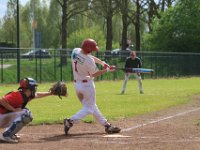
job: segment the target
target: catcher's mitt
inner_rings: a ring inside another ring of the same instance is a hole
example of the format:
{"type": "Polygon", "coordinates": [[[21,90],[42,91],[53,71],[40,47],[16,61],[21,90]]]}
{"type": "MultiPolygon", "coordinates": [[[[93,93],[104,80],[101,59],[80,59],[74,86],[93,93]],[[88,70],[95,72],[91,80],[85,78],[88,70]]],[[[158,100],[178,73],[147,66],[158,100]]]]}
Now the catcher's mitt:
{"type": "Polygon", "coordinates": [[[49,90],[51,94],[56,95],[61,99],[63,98],[60,96],[67,96],[67,88],[65,83],[63,82],[58,81],[58,82],[53,85],[49,90]]]}

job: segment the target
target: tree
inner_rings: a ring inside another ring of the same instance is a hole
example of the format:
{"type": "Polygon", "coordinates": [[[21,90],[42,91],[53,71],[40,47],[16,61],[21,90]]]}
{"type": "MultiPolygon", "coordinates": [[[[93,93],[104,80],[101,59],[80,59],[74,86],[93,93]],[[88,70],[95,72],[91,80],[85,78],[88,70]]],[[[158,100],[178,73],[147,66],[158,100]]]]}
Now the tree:
{"type": "MultiPolygon", "coordinates": [[[[129,9],[128,13],[129,11],[128,16],[129,20],[134,24],[135,28],[135,35],[136,43],[135,41],[136,46],[136,50],[139,51],[140,51],[141,46],[141,29],[142,25],[141,22],[146,23],[150,32],[152,31],[152,23],[155,17],[161,18],[160,17],[159,8],[159,4],[155,4],[157,3],[153,0],[133,0],[131,1],[134,5],[134,7],[129,7],[130,11],[129,9]]],[[[171,7],[173,2],[176,0],[163,0],[162,2],[168,6],[166,7],[171,7]]]]}
{"type": "Polygon", "coordinates": [[[167,9],[171,7],[174,2],[178,0],[159,0],[159,5],[162,12],[163,12],[167,9]]]}
{"type": "Polygon", "coordinates": [[[155,17],[156,17],[160,18],[159,9],[159,5],[157,4],[156,3],[154,0],[150,0],[148,1],[147,16],[147,22],[146,20],[149,32],[152,32],[152,23],[155,17]]]}
{"type": "Polygon", "coordinates": [[[46,3],[45,4],[43,0],[41,4],[40,0],[31,0],[24,6],[20,6],[20,17],[21,35],[20,33],[21,38],[21,42],[23,47],[30,47],[35,48],[35,46],[38,48],[47,47],[49,41],[48,40],[48,34],[46,26],[46,22],[48,14],[48,9],[46,3]],[[35,37],[35,33],[37,33],[38,37],[35,37]],[[35,41],[37,40],[38,42],[36,43],[35,41]]]}
{"type": "Polygon", "coordinates": [[[96,13],[99,16],[103,17],[105,19],[106,25],[106,50],[112,50],[113,31],[112,26],[113,26],[112,19],[113,15],[117,12],[118,12],[119,9],[117,0],[103,0],[99,1],[95,0],[97,1],[93,1],[93,7],[94,5],[93,9],[96,13]]]}
{"type": "Polygon", "coordinates": [[[149,0],[130,0],[132,1],[126,0],[122,0],[121,6],[122,18],[123,25],[122,40],[122,49],[126,49],[127,45],[127,31],[128,27],[130,24],[131,23],[134,25],[135,29],[135,42],[136,50],[139,51],[140,51],[140,42],[141,38],[140,37],[141,29],[142,25],[141,20],[144,22],[146,22],[143,16],[147,6],[149,2],[149,0]]]}
{"type": "Polygon", "coordinates": [[[3,28],[2,32],[4,37],[4,41],[14,43],[16,42],[16,15],[17,15],[16,12],[16,0],[9,0],[7,4],[7,10],[6,14],[3,19],[4,24],[2,26],[2,30],[3,28]]]}
{"type": "MultiPolygon", "coordinates": [[[[76,32],[77,33],[73,32],[72,35],[71,33],[69,39],[74,39],[72,38],[76,35],[73,34],[76,34],[77,38],[76,36],[76,41],[79,45],[83,42],[81,41],[87,37],[91,37],[93,38],[97,41],[98,45],[98,46],[100,49],[104,49],[101,47],[104,47],[105,43],[106,43],[104,39],[104,35],[105,37],[103,30],[101,30],[101,26],[97,25],[95,26],[90,27],[92,28],[83,28],[76,32]]],[[[69,46],[72,47],[74,46],[74,44],[73,40],[69,40],[68,43],[69,46]]]]}
{"type": "Polygon", "coordinates": [[[198,0],[191,1],[189,0],[180,0],[174,5],[176,6],[172,7],[164,12],[160,20],[156,20],[154,23],[154,27],[153,32],[146,37],[146,46],[149,50],[164,51],[188,52],[200,52],[200,43],[199,45],[200,37],[200,20],[197,18],[200,18],[200,1],[198,0]]]}
{"type": "MultiPolygon", "coordinates": [[[[62,37],[61,39],[62,43],[62,49],[66,49],[67,47],[67,24],[69,20],[69,19],[78,14],[80,14],[87,10],[88,10],[89,6],[89,1],[87,0],[57,0],[57,1],[60,5],[62,9],[62,23],[61,27],[62,25],[61,31],[62,29],[61,33],[62,37]]],[[[67,62],[67,60],[65,56],[66,55],[66,51],[62,51],[62,55],[61,60],[62,64],[66,64],[67,62]]]]}
{"type": "Polygon", "coordinates": [[[131,2],[133,6],[132,8],[128,8],[131,10],[127,11],[130,13],[127,13],[127,17],[129,18],[130,22],[134,24],[135,28],[135,37],[136,41],[135,46],[136,44],[136,50],[139,51],[140,51],[140,32],[141,22],[140,24],[141,17],[144,12],[144,5],[145,7],[148,1],[142,0],[132,0],[131,2]]]}
{"type": "Polygon", "coordinates": [[[127,10],[128,6],[128,2],[130,1],[126,0],[122,0],[121,6],[122,18],[122,26],[123,24],[122,31],[122,39],[121,44],[122,50],[126,50],[127,46],[127,32],[129,23],[128,22],[128,8],[127,10]]]}
{"type": "Polygon", "coordinates": [[[31,9],[30,4],[25,5],[24,7],[20,6],[20,45],[23,47],[31,47],[32,45],[32,26],[31,21],[32,23],[31,16],[31,9]]]}
{"type": "Polygon", "coordinates": [[[45,47],[48,48],[52,47],[57,48],[60,46],[61,42],[61,35],[60,37],[61,29],[61,12],[59,8],[60,8],[59,4],[55,0],[51,0],[50,4],[49,11],[46,22],[46,23],[45,27],[46,25],[47,33],[45,34],[48,34],[48,39],[45,44],[45,47]]]}

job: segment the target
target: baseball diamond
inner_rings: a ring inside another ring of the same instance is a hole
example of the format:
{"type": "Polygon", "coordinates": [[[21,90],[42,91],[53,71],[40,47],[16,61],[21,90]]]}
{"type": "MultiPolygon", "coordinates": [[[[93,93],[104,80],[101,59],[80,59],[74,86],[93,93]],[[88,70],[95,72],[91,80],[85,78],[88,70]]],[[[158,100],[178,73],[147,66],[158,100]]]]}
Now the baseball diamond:
{"type": "Polygon", "coordinates": [[[200,150],[200,24],[200,0],[0,0],[0,150],[200,150]]]}
{"type": "Polygon", "coordinates": [[[28,149],[30,150],[35,149],[55,149],[59,150],[68,149],[74,149],[78,150],[85,149],[91,150],[96,149],[100,150],[105,149],[111,150],[116,149],[138,149],[142,150],[163,149],[185,149],[190,150],[199,148],[200,139],[199,132],[200,134],[200,129],[194,124],[195,120],[199,118],[200,109],[195,106],[200,106],[200,102],[198,100],[200,97],[199,95],[193,97],[193,100],[188,104],[171,108],[158,112],[127,119],[124,119],[116,121],[112,121],[112,123],[118,124],[124,129],[121,134],[116,134],[108,135],[102,132],[102,127],[98,123],[94,123],[93,126],[87,123],[82,122],[71,129],[72,133],[67,136],[63,134],[63,126],[59,124],[49,125],[27,126],[19,134],[21,137],[21,141],[17,145],[0,143],[0,148],[4,150],[17,149],[15,150],[28,149]],[[163,120],[150,124],[147,123],[153,120],[160,120],[157,118],[163,119],[163,120]],[[141,124],[141,126],[132,130],[125,130],[133,127],[141,124]],[[176,116],[165,119],[164,118],[167,116],[176,116]],[[148,125],[142,126],[145,122],[148,125]],[[181,114],[183,115],[176,115],[181,114]]]}

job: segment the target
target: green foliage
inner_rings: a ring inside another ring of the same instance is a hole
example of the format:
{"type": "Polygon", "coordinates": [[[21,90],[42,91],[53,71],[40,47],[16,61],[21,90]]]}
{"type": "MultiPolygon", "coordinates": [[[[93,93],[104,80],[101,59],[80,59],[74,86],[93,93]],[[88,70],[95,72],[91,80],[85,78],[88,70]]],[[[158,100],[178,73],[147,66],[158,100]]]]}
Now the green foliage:
{"type": "Polygon", "coordinates": [[[59,24],[61,14],[60,13],[60,7],[57,1],[53,0],[51,0],[50,4],[49,11],[46,21],[45,27],[46,31],[44,34],[45,34],[45,36],[43,40],[43,47],[51,47],[56,48],[60,47],[60,43],[61,39],[60,35],[59,24]],[[45,40],[45,38],[47,39],[49,40],[45,40]]]}
{"type": "Polygon", "coordinates": [[[156,51],[167,51],[194,52],[199,52],[200,50],[200,43],[199,45],[200,37],[200,20],[197,18],[200,18],[200,1],[196,0],[192,1],[188,0],[179,0],[177,4],[173,7],[164,12],[161,19],[159,20],[155,20],[154,25],[153,32],[149,34],[145,35],[145,41],[144,39],[145,49],[156,51]]]}
{"type": "MultiPolygon", "coordinates": [[[[136,80],[129,80],[126,93],[123,95],[120,94],[121,89],[123,84],[123,80],[113,81],[103,81],[95,83],[96,87],[97,95],[97,104],[100,110],[107,119],[111,120],[115,119],[131,117],[143,114],[154,112],[174,106],[182,104],[189,102],[192,95],[199,93],[200,78],[193,78],[167,79],[147,80],[147,79],[143,81],[144,90],[145,94],[139,94],[136,80]]],[[[28,104],[28,108],[32,111],[34,118],[32,124],[51,123],[62,123],[64,118],[69,117],[76,113],[81,107],[80,103],[76,96],[73,83],[71,82],[67,82],[68,92],[69,90],[69,96],[61,100],[55,96],[51,96],[37,100],[33,100],[28,104]]],[[[0,96],[2,96],[8,92],[18,89],[18,84],[13,85],[9,84],[10,85],[1,85],[0,96]]],[[[47,91],[52,84],[53,83],[44,83],[38,85],[38,91],[47,91]]],[[[94,121],[94,118],[90,117],[83,119],[88,122],[94,121]]]]}
{"type": "Polygon", "coordinates": [[[80,47],[83,40],[87,38],[91,38],[97,41],[98,45],[101,50],[105,50],[105,46],[104,33],[101,28],[100,26],[96,25],[97,26],[93,26],[89,28],[85,28],[81,29],[78,31],[73,32],[69,37],[68,43],[68,47],[72,48],[75,47],[80,47]]]}

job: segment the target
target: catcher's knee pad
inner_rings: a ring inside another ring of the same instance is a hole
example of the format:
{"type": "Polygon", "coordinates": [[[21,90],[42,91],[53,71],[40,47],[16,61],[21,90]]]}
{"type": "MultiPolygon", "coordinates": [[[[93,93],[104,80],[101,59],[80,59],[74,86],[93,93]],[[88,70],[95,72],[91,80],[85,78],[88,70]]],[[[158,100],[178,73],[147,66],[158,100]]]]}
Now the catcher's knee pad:
{"type": "Polygon", "coordinates": [[[27,124],[33,120],[32,115],[32,114],[29,110],[25,110],[23,114],[21,116],[21,121],[25,124],[27,124]]]}

